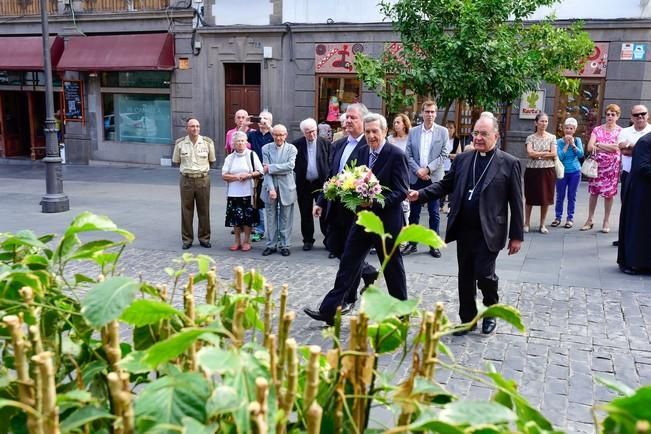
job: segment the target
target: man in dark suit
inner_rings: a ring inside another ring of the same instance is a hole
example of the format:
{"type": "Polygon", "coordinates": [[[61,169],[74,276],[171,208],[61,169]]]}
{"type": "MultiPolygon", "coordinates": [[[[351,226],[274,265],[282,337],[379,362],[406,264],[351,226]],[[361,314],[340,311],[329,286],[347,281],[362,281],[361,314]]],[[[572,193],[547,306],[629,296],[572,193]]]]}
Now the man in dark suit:
{"type": "MultiPolygon", "coordinates": [[[[303,239],[303,250],[307,251],[311,250],[314,243],[314,228],[313,205],[317,199],[329,172],[331,143],[318,135],[317,122],[311,118],[307,118],[300,123],[300,128],[304,136],[292,142],[298,151],[294,171],[296,176],[297,198],[301,221],[301,231],[303,239]]],[[[323,214],[319,219],[321,234],[326,235],[325,219],[323,214]]]]}
{"type": "MultiPolygon", "coordinates": [[[[404,224],[401,202],[405,199],[409,185],[406,156],[400,149],[386,142],[387,122],[383,116],[376,114],[368,114],[364,119],[364,129],[367,145],[359,150],[358,157],[362,163],[371,168],[381,185],[388,188],[383,206],[375,202],[363,208],[373,211],[382,220],[386,231],[393,236],[387,241],[389,250],[393,248],[392,244],[404,224]]],[[[354,223],[347,237],[333,289],[327,294],[317,310],[305,307],[304,311],[308,316],[331,325],[338,306],[343,305],[345,299],[351,291],[355,291],[361,275],[365,258],[372,247],[376,247],[381,263],[383,259],[383,251],[380,237],[365,231],[363,227],[354,223]]],[[[383,273],[390,294],[400,300],[407,300],[407,292],[405,272],[400,252],[396,251],[389,261],[383,273]]]]}
{"type": "MultiPolygon", "coordinates": [[[[452,207],[448,216],[446,242],[457,241],[459,308],[460,320],[465,323],[471,321],[477,314],[475,299],[477,287],[483,292],[483,305],[488,306],[498,303],[498,278],[495,273],[495,262],[499,252],[506,244],[508,234],[508,255],[518,253],[523,239],[523,208],[521,170],[519,160],[496,148],[498,133],[498,125],[494,116],[482,116],[476,123],[472,133],[475,151],[458,154],[454,160],[450,170],[441,181],[419,190],[410,190],[408,196],[409,201],[426,202],[450,194],[452,207]],[[511,214],[508,225],[508,210],[511,214]]],[[[482,334],[492,333],[496,327],[496,318],[485,317],[482,323],[482,334]]],[[[454,335],[463,335],[469,331],[459,331],[454,335]]]]}

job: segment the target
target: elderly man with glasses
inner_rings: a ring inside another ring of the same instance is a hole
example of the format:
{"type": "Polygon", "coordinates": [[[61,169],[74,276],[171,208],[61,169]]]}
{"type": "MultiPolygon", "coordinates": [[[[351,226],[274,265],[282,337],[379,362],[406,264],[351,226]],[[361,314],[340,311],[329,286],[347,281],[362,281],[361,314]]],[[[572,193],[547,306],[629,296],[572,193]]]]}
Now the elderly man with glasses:
{"type": "MultiPolygon", "coordinates": [[[[410,190],[408,196],[409,201],[423,203],[450,194],[451,209],[448,218],[445,242],[457,241],[459,312],[462,323],[470,322],[477,314],[475,298],[478,287],[483,293],[483,305],[488,306],[498,303],[498,278],[495,272],[495,262],[500,251],[508,242],[508,255],[518,253],[523,239],[523,207],[521,169],[519,160],[495,147],[499,136],[497,120],[493,117],[481,116],[472,131],[474,151],[461,153],[454,159],[450,170],[442,180],[419,190],[410,190]]],[[[496,328],[496,318],[484,317],[482,324],[482,333],[490,335],[496,328]]],[[[469,331],[457,331],[455,335],[463,335],[469,331]]]]}

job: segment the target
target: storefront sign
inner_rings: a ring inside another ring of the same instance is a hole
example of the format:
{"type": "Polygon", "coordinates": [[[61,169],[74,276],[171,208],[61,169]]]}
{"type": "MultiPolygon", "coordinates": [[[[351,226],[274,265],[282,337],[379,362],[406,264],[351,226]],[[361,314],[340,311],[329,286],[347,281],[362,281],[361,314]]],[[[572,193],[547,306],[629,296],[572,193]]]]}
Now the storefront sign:
{"type": "Polygon", "coordinates": [[[574,71],[567,71],[565,76],[572,77],[581,77],[585,78],[594,77],[606,77],[606,72],[608,57],[608,53],[609,43],[601,42],[596,42],[595,47],[593,51],[586,61],[584,65],[578,73],[574,71]]]}
{"type": "Polygon", "coordinates": [[[622,43],[620,55],[620,60],[633,61],[642,61],[646,60],[647,44],[641,43],[633,43],[630,42],[626,43],[622,43]]]}
{"type": "Polygon", "coordinates": [[[83,121],[84,117],[83,94],[83,81],[63,81],[64,112],[64,120],[69,121],[83,121]]]}
{"type": "Polygon", "coordinates": [[[539,113],[544,112],[545,94],[545,90],[538,90],[536,91],[531,91],[523,94],[521,98],[519,114],[519,119],[534,119],[539,113]]]}
{"type": "Polygon", "coordinates": [[[354,62],[354,55],[359,52],[364,52],[364,48],[363,44],[357,43],[341,43],[337,44],[315,44],[315,69],[316,73],[355,73],[354,62]]]}

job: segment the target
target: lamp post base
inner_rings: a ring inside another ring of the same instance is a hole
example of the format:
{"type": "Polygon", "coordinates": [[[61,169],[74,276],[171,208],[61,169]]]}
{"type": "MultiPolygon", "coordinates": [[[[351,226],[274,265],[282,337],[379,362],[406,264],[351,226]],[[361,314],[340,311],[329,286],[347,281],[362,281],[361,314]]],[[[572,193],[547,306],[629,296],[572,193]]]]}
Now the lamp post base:
{"type": "Polygon", "coordinates": [[[69,210],[69,200],[67,196],[63,194],[47,194],[42,197],[41,204],[43,213],[53,213],[64,212],[69,210]]]}

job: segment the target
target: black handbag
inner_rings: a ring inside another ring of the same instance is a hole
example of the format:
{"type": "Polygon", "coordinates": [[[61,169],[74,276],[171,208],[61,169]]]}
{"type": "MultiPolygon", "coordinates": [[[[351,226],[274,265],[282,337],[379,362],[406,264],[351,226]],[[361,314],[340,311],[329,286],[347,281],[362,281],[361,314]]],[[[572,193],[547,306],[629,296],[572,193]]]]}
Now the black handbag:
{"type": "MultiPolygon", "coordinates": [[[[262,190],[263,182],[263,177],[259,176],[254,178],[253,192],[252,197],[252,205],[254,209],[264,209],[265,207],[264,203],[260,198],[262,190]]],[[[254,159],[253,155],[253,151],[251,151],[250,155],[252,171],[255,171],[254,159]]]]}

